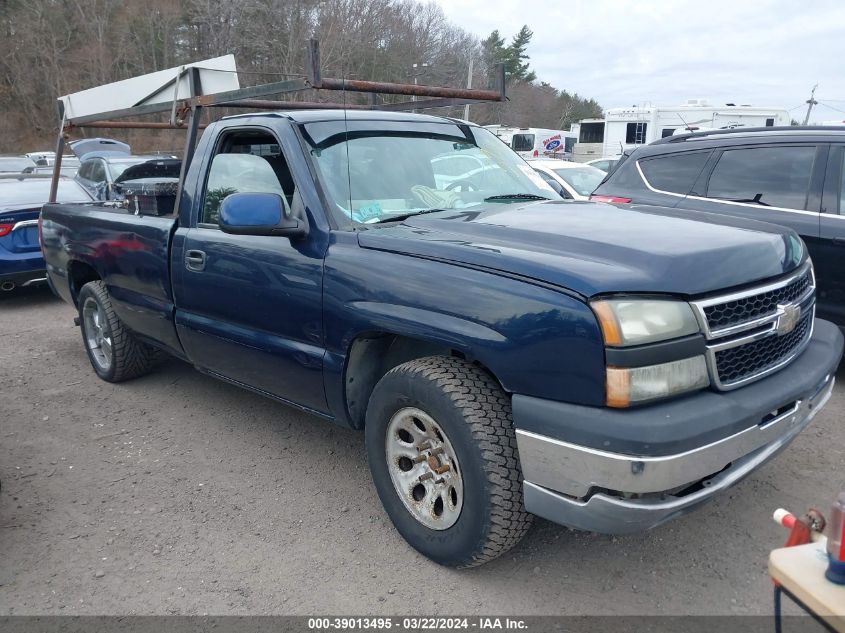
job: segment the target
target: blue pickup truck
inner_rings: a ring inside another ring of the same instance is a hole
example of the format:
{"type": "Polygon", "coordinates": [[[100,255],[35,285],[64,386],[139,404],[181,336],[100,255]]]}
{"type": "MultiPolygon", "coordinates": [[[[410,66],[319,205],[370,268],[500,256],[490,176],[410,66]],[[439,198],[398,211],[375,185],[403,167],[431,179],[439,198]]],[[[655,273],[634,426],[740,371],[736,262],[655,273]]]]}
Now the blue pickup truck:
{"type": "Polygon", "coordinates": [[[791,230],[742,219],[691,212],[561,201],[527,164],[487,130],[456,119],[388,112],[315,110],[227,117],[208,126],[197,146],[172,215],[143,215],[101,204],[47,204],[41,214],[40,237],[53,290],[78,309],[83,341],[95,373],[114,383],[145,374],[164,353],[186,360],[200,371],[365,433],[368,463],[381,501],[396,527],[412,546],[438,563],[459,568],[482,564],[517,544],[536,515],[576,528],[612,534],[647,530],[691,510],[746,476],[789,444],[829,399],[844,343],[838,327],[814,317],[815,279],[805,246],[791,230]]]}

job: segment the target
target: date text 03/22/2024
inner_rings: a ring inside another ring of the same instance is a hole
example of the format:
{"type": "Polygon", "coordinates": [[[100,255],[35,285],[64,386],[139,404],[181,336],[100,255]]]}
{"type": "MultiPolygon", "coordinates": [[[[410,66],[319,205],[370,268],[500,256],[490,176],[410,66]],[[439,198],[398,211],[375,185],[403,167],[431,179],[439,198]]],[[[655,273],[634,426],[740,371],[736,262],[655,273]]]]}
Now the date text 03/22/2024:
{"type": "Polygon", "coordinates": [[[474,630],[528,630],[528,625],[524,620],[516,618],[484,617],[471,618],[459,617],[452,618],[444,617],[405,617],[401,618],[383,617],[354,617],[352,618],[308,618],[308,626],[309,630],[381,630],[418,631],[474,630]]]}

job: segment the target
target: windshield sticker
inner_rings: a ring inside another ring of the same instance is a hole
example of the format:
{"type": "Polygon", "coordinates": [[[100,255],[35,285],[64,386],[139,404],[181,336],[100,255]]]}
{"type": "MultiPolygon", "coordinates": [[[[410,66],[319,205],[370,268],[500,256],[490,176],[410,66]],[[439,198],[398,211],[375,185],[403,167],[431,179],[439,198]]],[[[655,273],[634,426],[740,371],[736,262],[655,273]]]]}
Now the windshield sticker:
{"type": "Polygon", "coordinates": [[[363,223],[377,219],[383,214],[382,207],[378,201],[358,208],[357,210],[353,211],[351,219],[354,221],[363,223]]]}

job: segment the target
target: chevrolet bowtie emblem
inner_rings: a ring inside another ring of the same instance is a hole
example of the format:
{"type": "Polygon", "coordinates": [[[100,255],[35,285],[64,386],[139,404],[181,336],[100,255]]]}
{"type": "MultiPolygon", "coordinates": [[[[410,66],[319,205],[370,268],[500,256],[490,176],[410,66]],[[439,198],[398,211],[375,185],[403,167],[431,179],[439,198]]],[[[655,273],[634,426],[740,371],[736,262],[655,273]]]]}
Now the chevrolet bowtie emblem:
{"type": "Polygon", "coordinates": [[[775,325],[775,329],[779,335],[784,335],[792,332],[800,319],[801,315],[801,305],[779,305],[777,309],[778,311],[778,317],[775,325]]]}

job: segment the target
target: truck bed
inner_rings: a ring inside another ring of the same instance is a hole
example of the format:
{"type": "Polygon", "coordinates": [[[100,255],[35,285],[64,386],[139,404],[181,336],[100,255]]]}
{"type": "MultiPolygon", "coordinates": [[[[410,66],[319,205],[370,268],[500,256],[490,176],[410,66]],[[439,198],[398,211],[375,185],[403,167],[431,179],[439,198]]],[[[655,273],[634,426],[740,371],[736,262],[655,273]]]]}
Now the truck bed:
{"type": "Polygon", "coordinates": [[[173,325],[174,307],[169,265],[169,247],[177,222],[176,218],[135,215],[122,208],[93,204],[54,204],[45,204],[41,217],[41,241],[51,286],[65,300],[75,305],[77,293],[88,279],[99,277],[106,284],[116,313],[132,330],[150,334],[158,344],[163,344],[179,355],[183,353],[173,325]]]}

